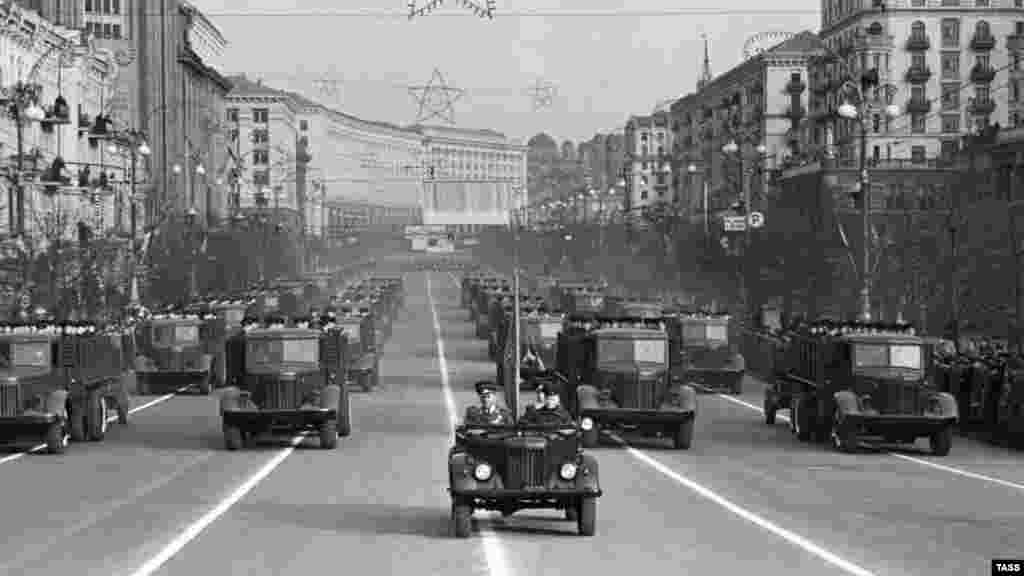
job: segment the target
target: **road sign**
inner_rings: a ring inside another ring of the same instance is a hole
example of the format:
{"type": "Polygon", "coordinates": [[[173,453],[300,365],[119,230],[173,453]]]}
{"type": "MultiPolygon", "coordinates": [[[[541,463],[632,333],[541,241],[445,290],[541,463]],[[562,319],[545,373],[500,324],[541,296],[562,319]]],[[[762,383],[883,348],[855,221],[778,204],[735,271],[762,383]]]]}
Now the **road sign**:
{"type": "Polygon", "coordinates": [[[765,219],[763,213],[754,211],[756,212],[751,212],[748,216],[748,222],[751,227],[755,229],[763,227],[765,223],[765,219]]]}
{"type": "Polygon", "coordinates": [[[744,231],[746,228],[746,219],[742,216],[727,216],[723,217],[724,229],[727,232],[735,232],[744,231]]]}

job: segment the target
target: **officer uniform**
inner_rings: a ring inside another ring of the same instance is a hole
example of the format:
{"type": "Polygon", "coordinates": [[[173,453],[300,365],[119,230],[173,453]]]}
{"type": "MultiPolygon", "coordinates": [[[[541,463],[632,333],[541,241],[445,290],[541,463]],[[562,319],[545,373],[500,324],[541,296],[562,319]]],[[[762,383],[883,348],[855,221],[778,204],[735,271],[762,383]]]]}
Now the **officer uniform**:
{"type": "MultiPolygon", "coordinates": [[[[554,408],[550,408],[545,405],[535,407],[528,407],[523,417],[522,422],[529,424],[542,424],[569,425],[574,423],[573,418],[565,408],[560,405],[554,408]]],[[[547,396],[556,395],[560,395],[561,387],[558,382],[542,382],[537,389],[547,396]]]]}
{"type": "MultiPolygon", "coordinates": [[[[464,423],[468,425],[511,425],[514,420],[510,411],[495,404],[492,408],[488,409],[484,407],[481,402],[481,405],[468,407],[465,414],[464,423]]],[[[481,381],[476,383],[475,387],[478,395],[489,394],[494,394],[497,389],[494,383],[486,381],[481,381]]]]}

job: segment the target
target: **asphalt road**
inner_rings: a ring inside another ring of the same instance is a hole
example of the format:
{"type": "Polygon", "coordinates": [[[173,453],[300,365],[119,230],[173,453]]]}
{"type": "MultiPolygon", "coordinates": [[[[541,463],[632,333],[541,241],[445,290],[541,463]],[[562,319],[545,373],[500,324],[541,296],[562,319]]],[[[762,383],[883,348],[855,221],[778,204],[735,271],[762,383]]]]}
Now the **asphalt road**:
{"type": "Polygon", "coordinates": [[[693,449],[678,453],[656,442],[596,449],[605,496],[599,502],[597,536],[583,539],[553,512],[522,512],[506,519],[480,512],[470,541],[450,537],[445,454],[451,440],[452,415],[473,401],[472,382],[494,374],[483,343],[474,339],[467,312],[458,309],[458,291],[449,274],[412,272],[407,279],[407,307],[384,350],[382,389],[353,396],[354,433],[330,453],[311,445],[291,451],[287,442],[232,454],[222,449],[216,398],[177,396],[135,413],[130,426],[112,428],[104,444],[74,444],[62,458],[38,453],[0,463],[0,510],[0,574],[226,574],[267,575],[322,572],[369,574],[531,576],[548,574],[709,573],[754,570],[762,574],[987,575],[990,557],[1024,557],[1024,469],[1021,454],[957,438],[951,456],[941,459],[913,452],[844,454],[795,442],[784,425],[766,426],[759,412],[760,384],[750,380],[742,398],[701,397],[693,449]]]}

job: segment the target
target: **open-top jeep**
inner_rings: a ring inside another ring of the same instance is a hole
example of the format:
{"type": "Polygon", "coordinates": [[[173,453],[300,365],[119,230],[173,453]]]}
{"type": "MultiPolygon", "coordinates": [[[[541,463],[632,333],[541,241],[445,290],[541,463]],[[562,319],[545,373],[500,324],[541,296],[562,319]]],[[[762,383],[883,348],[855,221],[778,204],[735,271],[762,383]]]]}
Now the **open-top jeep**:
{"type": "Polygon", "coordinates": [[[567,400],[571,411],[580,419],[585,447],[597,446],[601,430],[635,431],[649,436],[670,438],[675,449],[690,449],[696,410],[696,392],[692,386],[671,379],[668,364],[668,337],[664,328],[664,319],[653,319],[575,315],[567,318],[564,330],[558,337],[558,369],[574,389],[567,400]]]}
{"type": "Polygon", "coordinates": [[[114,407],[122,424],[127,421],[128,395],[123,385],[122,376],[129,363],[124,354],[130,355],[131,337],[119,329],[101,332],[90,326],[50,326],[46,328],[22,326],[0,335],[0,442],[7,443],[43,439],[49,453],[63,453],[70,439],[100,441],[104,439],[109,423],[108,409],[114,407]]]}
{"type": "Polygon", "coordinates": [[[576,522],[580,535],[593,536],[595,532],[597,500],[602,494],[596,458],[581,450],[579,429],[575,426],[546,426],[517,424],[509,426],[460,426],[456,431],[456,441],[448,456],[451,503],[451,521],[455,535],[463,539],[470,535],[472,514],[477,509],[501,511],[506,516],[523,509],[564,509],[567,520],[576,522]]]}
{"type": "Polygon", "coordinates": [[[230,341],[228,355],[229,385],[222,394],[220,404],[225,444],[229,451],[247,446],[260,434],[292,434],[311,430],[319,433],[321,446],[326,449],[335,449],[339,436],[349,436],[351,419],[348,393],[344,375],[344,335],[336,328],[319,329],[274,326],[248,329],[230,341]]]}
{"type": "Polygon", "coordinates": [[[379,366],[380,360],[375,339],[374,320],[368,308],[353,308],[350,303],[340,307],[337,312],[334,321],[346,338],[346,352],[345,357],[348,361],[345,368],[348,377],[351,382],[355,383],[364,391],[368,392],[379,386],[379,366]]]}
{"type": "Polygon", "coordinates": [[[958,407],[952,395],[937,390],[928,378],[931,352],[921,338],[907,333],[906,329],[881,330],[875,325],[853,324],[837,327],[831,323],[820,323],[785,335],[786,343],[776,363],[775,381],[765,390],[764,406],[766,422],[771,425],[779,408],[790,408],[790,428],[800,441],[831,441],[835,449],[846,452],[856,452],[862,440],[878,440],[889,443],[911,443],[921,437],[928,438],[933,452],[941,457],[947,455],[951,449],[952,429],[958,418],[958,407]]]}
{"type": "Polygon", "coordinates": [[[675,379],[696,384],[699,390],[706,392],[728,392],[737,395],[741,393],[745,371],[745,363],[742,356],[732,346],[729,336],[729,315],[689,314],[684,313],[671,317],[667,323],[670,334],[670,355],[675,379]]]}
{"type": "Polygon", "coordinates": [[[187,314],[165,314],[153,317],[139,326],[135,367],[137,383],[137,393],[141,395],[171,393],[194,387],[200,394],[209,394],[213,389],[213,362],[215,355],[210,352],[206,344],[199,336],[206,321],[199,316],[187,314]]]}

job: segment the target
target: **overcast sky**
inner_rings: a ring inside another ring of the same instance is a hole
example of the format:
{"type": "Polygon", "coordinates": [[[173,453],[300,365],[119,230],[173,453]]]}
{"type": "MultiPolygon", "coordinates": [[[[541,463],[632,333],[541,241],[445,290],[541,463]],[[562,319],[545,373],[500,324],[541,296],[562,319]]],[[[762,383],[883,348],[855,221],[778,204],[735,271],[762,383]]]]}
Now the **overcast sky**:
{"type": "Polygon", "coordinates": [[[192,0],[220,26],[231,43],[223,65],[227,73],[242,72],[272,85],[290,88],[359,117],[405,124],[416,121],[417,105],[405,86],[427,84],[436,65],[451,84],[466,91],[456,106],[455,120],[459,127],[492,128],[522,140],[542,130],[559,139],[587,139],[597,132],[619,128],[630,114],[647,113],[660,101],[680,96],[694,89],[702,54],[702,32],[710,38],[713,73],[721,73],[740,61],[745,40],[758,32],[815,30],[819,22],[815,0],[779,0],[770,3],[739,0],[633,0],[497,0],[494,21],[480,20],[451,0],[428,16],[410,21],[406,18],[408,0],[192,0]],[[554,84],[558,91],[552,106],[535,112],[528,91],[538,79],[554,84]],[[717,14],[586,15],[579,12],[656,11],[660,9],[722,12],[717,14]],[[321,77],[337,81],[337,97],[320,91],[316,83],[321,77]],[[369,11],[371,15],[322,15],[323,11],[369,11]],[[573,15],[550,15],[559,11],[577,12],[573,15]],[[278,15],[283,11],[296,11],[291,16],[278,15]]]}

